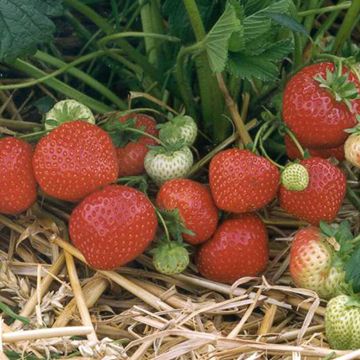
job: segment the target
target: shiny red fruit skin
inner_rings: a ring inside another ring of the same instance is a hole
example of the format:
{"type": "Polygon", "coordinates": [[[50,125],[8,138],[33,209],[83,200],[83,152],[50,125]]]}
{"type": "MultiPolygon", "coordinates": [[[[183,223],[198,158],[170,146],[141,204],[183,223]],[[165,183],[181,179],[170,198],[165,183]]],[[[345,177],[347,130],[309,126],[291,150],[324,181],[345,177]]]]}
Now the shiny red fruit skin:
{"type": "MultiPolygon", "coordinates": [[[[290,79],[286,86],[283,97],[283,115],[284,121],[289,128],[293,131],[300,143],[309,148],[332,148],[337,147],[344,143],[349,134],[345,132],[346,129],[351,128],[356,124],[356,116],[360,111],[360,100],[352,100],[353,113],[349,110],[345,103],[336,101],[331,93],[325,89],[320,87],[320,84],[313,78],[319,75],[326,78],[326,70],[334,71],[334,65],[331,63],[324,62],[310,65],[302,69],[290,79]]],[[[355,83],[360,91],[360,84],[355,74],[351,73],[349,77],[350,81],[355,83]]],[[[344,66],[343,73],[349,72],[344,66]]]]}
{"type": "Polygon", "coordinates": [[[14,215],[23,212],[35,202],[36,198],[36,183],[32,167],[32,149],[29,144],[19,139],[9,137],[0,139],[0,213],[14,215]]]}
{"type": "Polygon", "coordinates": [[[229,212],[240,213],[244,213],[254,211],[264,207],[275,198],[278,188],[280,180],[280,173],[276,166],[263,157],[257,155],[247,150],[242,150],[234,148],[223,151],[214,156],[210,163],[209,176],[210,187],[212,195],[218,208],[229,212]]]}
{"type": "Polygon", "coordinates": [[[309,185],[304,191],[290,191],[286,189],[281,185],[279,195],[280,206],[285,210],[291,214],[314,225],[318,225],[321,220],[330,222],[334,220],[340,208],[345,195],[346,187],[346,178],[342,171],[337,167],[333,165],[327,160],[319,158],[310,158],[299,162],[308,170],[309,176],[309,185]]]}
{"type": "Polygon", "coordinates": [[[33,166],[36,179],[44,192],[49,195],[59,199],[75,202],[83,198],[90,193],[99,188],[115,181],[119,172],[116,151],[108,134],[97,126],[83,121],[65,122],[39,141],[35,149],[33,160],[33,166]]]}
{"type": "MultiPolygon", "coordinates": [[[[156,141],[146,136],[142,136],[135,142],[131,142],[122,147],[117,148],[117,155],[119,166],[119,177],[126,176],[133,176],[142,174],[145,171],[144,166],[144,158],[149,150],[148,145],[157,145],[156,141]]],[[[119,118],[119,121],[124,123],[129,119],[134,118],[136,119],[135,126],[140,129],[154,136],[158,136],[157,124],[154,118],[144,114],[129,114],[119,118]]]]}
{"type": "MultiPolygon", "coordinates": [[[[326,159],[333,157],[337,159],[338,161],[342,161],[345,159],[344,146],[343,144],[339,146],[334,148],[322,149],[308,149],[309,152],[312,157],[318,157],[326,159]]],[[[298,159],[302,158],[299,151],[294,143],[290,138],[290,137],[286,135],[285,137],[285,141],[286,151],[288,158],[292,160],[298,159]]]]}
{"type": "Polygon", "coordinates": [[[154,238],[157,227],[157,219],[153,206],[144,194],[137,190],[127,186],[115,185],[109,185],[102,189],[94,192],[85,198],[72,212],[69,223],[70,238],[74,245],[81,251],[89,265],[96,269],[109,270],[119,267],[133,260],[145,250],[154,238]]]}
{"type": "Polygon", "coordinates": [[[234,219],[226,220],[219,226],[211,240],[202,245],[197,257],[197,266],[200,273],[205,277],[211,280],[227,283],[232,283],[242,277],[249,276],[256,276],[265,270],[267,265],[269,256],[268,245],[268,238],[265,226],[259,217],[254,214],[244,214],[238,219],[234,219]]]}
{"type": "Polygon", "coordinates": [[[183,234],[183,238],[189,243],[195,245],[203,242],[207,240],[212,236],[216,229],[218,221],[218,211],[211,196],[211,194],[207,187],[202,184],[192,180],[186,179],[174,179],[166,182],[162,185],[157,195],[156,202],[159,208],[167,210],[172,210],[177,208],[182,219],[187,229],[193,231],[196,235],[183,234]]]}

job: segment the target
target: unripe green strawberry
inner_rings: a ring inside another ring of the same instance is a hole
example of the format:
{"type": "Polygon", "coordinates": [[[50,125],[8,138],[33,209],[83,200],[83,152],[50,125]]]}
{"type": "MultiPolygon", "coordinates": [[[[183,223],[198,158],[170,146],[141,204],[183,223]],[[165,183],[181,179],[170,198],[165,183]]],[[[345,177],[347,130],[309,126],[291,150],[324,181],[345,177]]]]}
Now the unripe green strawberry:
{"type": "Polygon", "coordinates": [[[178,274],[184,271],[187,267],[189,263],[189,254],[184,245],[178,242],[166,241],[159,244],[153,251],[153,264],[156,270],[161,273],[168,275],[178,274]]]}
{"type": "Polygon", "coordinates": [[[358,300],[346,295],[339,295],[329,301],[326,308],[325,317],[325,328],[326,336],[331,348],[339,350],[351,350],[360,348],[360,304],[358,300]]]}
{"type": "Polygon", "coordinates": [[[293,163],[287,166],[286,166],[281,175],[281,180],[282,184],[287,190],[296,191],[302,191],[306,189],[309,183],[309,175],[307,170],[302,164],[293,163]]]}
{"type": "Polygon", "coordinates": [[[346,160],[350,162],[353,165],[359,168],[360,168],[360,131],[352,134],[346,141],[344,147],[346,160]]]}
{"type": "Polygon", "coordinates": [[[193,164],[193,156],[189,147],[185,146],[177,150],[169,150],[159,146],[151,149],[147,154],[144,161],[144,166],[147,173],[157,184],[161,184],[166,181],[172,179],[186,177],[186,176],[193,164]]]}
{"type": "Polygon", "coordinates": [[[73,99],[68,99],[56,103],[52,109],[46,114],[45,119],[45,129],[50,130],[56,127],[65,122],[77,120],[83,120],[91,124],[95,124],[95,119],[93,114],[91,110],[86,106],[73,99]]]}
{"type": "Polygon", "coordinates": [[[180,115],[175,117],[168,122],[164,124],[159,125],[160,130],[159,135],[160,140],[166,144],[171,145],[181,143],[187,146],[191,146],[195,141],[197,134],[197,126],[194,120],[190,116],[184,115],[180,115]]]}

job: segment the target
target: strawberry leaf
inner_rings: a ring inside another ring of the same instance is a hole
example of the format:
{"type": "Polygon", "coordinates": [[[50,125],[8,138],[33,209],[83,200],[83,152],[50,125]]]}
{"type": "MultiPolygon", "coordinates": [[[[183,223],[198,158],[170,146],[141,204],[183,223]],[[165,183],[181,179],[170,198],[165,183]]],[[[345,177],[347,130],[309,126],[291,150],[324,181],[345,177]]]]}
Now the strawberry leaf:
{"type": "Polygon", "coordinates": [[[56,0],[0,0],[0,61],[10,62],[17,58],[17,57],[35,53],[38,45],[51,42],[53,38],[53,34],[56,28],[54,24],[49,17],[54,16],[58,16],[62,14],[62,1],[56,0]]]}
{"type": "Polygon", "coordinates": [[[241,29],[240,21],[237,18],[235,9],[230,3],[226,7],[224,12],[209,32],[206,37],[205,44],[206,50],[211,68],[213,72],[221,72],[224,70],[227,59],[228,51],[228,46],[229,40],[232,34],[236,31],[240,31],[241,29]]]}
{"type": "Polygon", "coordinates": [[[358,247],[353,253],[349,260],[348,261],[345,266],[345,272],[346,274],[345,279],[352,287],[354,292],[356,293],[360,292],[360,265],[359,267],[360,261],[360,247],[358,247]]]}

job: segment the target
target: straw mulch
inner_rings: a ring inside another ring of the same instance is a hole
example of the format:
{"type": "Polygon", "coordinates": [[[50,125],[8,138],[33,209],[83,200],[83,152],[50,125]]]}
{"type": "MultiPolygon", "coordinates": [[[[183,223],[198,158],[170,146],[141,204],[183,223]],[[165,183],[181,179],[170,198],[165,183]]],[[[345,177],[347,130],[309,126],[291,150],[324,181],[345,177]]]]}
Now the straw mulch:
{"type": "MultiPolygon", "coordinates": [[[[0,301],[3,311],[0,335],[0,358],[18,354],[29,354],[36,358],[72,358],[77,357],[107,359],[185,359],[194,360],[288,358],[338,356],[342,359],[354,359],[359,352],[335,352],[328,347],[324,333],[324,318],[325,304],[312,291],[294,288],[288,273],[289,251],[292,235],[301,223],[287,216],[275,204],[265,213],[261,214],[268,227],[271,247],[271,260],[263,278],[243,278],[231,286],[206,280],[200,277],[193,265],[186,273],[170,277],[154,272],[150,259],[146,254],[140,257],[133,263],[116,271],[94,271],[85,265],[83,256],[69,243],[66,224],[71,210],[62,204],[43,197],[28,213],[17,218],[12,218],[0,215],[0,301]],[[17,314],[24,318],[14,320],[14,314],[9,314],[5,305],[17,310],[17,314]]],[[[356,233],[360,232],[360,214],[349,202],[345,202],[337,220],[350,219],[356,233]]],[[[350,180],[351,185],[355,190],[360,188],[357,180],[350,180]]]]}

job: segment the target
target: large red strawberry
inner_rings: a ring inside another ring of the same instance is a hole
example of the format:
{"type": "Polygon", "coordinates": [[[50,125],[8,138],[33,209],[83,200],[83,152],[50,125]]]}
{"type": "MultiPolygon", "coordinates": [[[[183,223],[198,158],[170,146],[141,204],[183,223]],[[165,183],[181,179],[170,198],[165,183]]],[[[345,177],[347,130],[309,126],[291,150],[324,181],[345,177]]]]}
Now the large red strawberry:
{"type": "Polygon", "coordinates": [[[255,276],[264,271],[268,262],[268,238],[265,226],[259,217],[254,214],[244,214],[240,218],[236,219],[225,220],[219,227],[212,238],[201,247],[197,257],[197,266],[200,273],[205,277],[211,280],[228,283],[232,283],[241,277],[250,276],[255,276]]]}
{"type": "MultiPolygon", "coordinates": [[[[343,161],[345,157],[344,150],[344,146],[343,144],[339,146],[334,148],[314,149],[307,149],[312,157],[320,157],[326,159],[333,157],[337,159],[339,161],[343,161]]],[[[289,136],[285,135],[285,140],[286,152],[289,159],[293,160],[297,159],[301,159],[301,155],[298,149],[294,143],[289,136]]]]}
{"type": "MultiPolygon", "coordinates": [[[[149,150],[148,145],[157,145],[156,141],[145,135],[135,134],[138,136],[133,136],[133,133],[129,132],[130,138],[132,140],[125,145],[117,148],[117,154],[119,165],[119,177],[124,176],[140,175],[145,172],[144,165],[144,158],[149,150]]],[[[135,128],[154,136],[158,136],[158,131],[156,127],[157,124],[154,118],[144,114],[129,114],[119,118],[120,122],[125,123],[132,119],[135,119],[135,128]]]]}
{"type": "Polygon", "coordinates": [[[143,193],[127,186],[115,185],[109,185],[103,189],[94,192],[85,198],[73,211],[70,218],[69,227],[71,241],[83,254],[90,265],[97,269],[111,270],[130,262],[143,252],[154,238],[157,226],[157,220],[154,208],[151,203],[143,193]]]}
{"type": "Polygon", "coordinates": [[[280,179],[280,174],[276,166],[266,159],[247,150],[242,150],[234,148],[223,151],[214,156],[210,164],[209,177],[211,191],[217,207],[223,210],[236,213],[243,213],[253,211],[261,208],[268,204],[276,195],[280,179]]]}
{"type": "Polygon", "coordinates": [[[65,122],[40,140],[35,149],[33,160],[33,166],[36,179],[44,192],[53,197],[69,201],[75,201],[79,200],[100,187],[108,184],[116,180],[118,172],[118,166],[115,148],[112,143],[110,136],[104,131],[95,125],[82,121],[65,122]]]}
{"type": "Polygon", "coordinates": [[[303,68],[294,76],[290,80],[285,89],[283,97],[283,117],[286,124],[294,133],[301,144],[309,148],[332,148],[337,147],[344,143],[348,135],[345,130],[353,127],[356,123],[356,114],[360,114],[360,99],[358,99],[360,86],[359,82],[355,74],[348,72],[350,71],[343,66],[342,76],[337,74],[338,69],[332,63],[325,62],[314,64],[303,68]]]}
{"type": "Polygon", "coordinates": [[[32,149],[29,144],[19,139],[7,137],[7,138],[0,139],[0,213],[9,214],[16,214],[25,210],[35,202],[36,198],[36,183],[32,167],[32,149]]]}
{"type": "Polygon", "coordinates": [[[218,212],[210,193],[207,187],[195,181],[187,179],[174,179],[164,183],[158,192],[156,201],[160,209],[169,210],[178,209],[180,217],[183,221],[186,228],[194,233],[193,235],[187,234],[183,234],[184,239],[191,244],[198,244],[209,239],[216,229],[218,220],[218,212]]]}
{"type": "Polygon", "coordinates": [[[346,178],[342,171],[337,167],[333,165],[327,160],[319,158],[310,158],[299,162],[308,170],[309,182],[305,190],[299,191],[287,190],[284,185],[280,185],[279,198],[281,207],[291,214],[314,225],[318,225],[321,220],[326,221],[333,221],[339,210],[345,195],[346,187],[346,178]]]}

